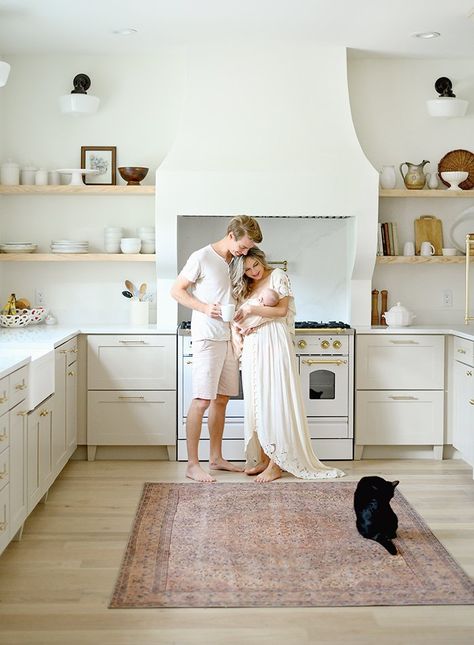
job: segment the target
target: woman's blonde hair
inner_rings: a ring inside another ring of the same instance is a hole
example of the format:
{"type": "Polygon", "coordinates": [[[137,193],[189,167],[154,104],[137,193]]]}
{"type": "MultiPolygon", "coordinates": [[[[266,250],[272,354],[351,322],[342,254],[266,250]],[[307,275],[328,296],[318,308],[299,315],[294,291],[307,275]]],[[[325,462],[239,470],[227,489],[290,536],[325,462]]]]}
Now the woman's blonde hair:
{"type": "Polygon", "coordinates": [[[233,233],[235,240],[239,240],[243,237],[246,236],[254,242],[259,243],[264,239],[258,223],[254,218],[244,215],[233,217],[227,226],[227,234],[233,233]]]}
{"type": "Polygon", "coordinates": [[[249,294],[251,285],[253,280],[246,275],[244,265],[246,258],[250,258],[259,262],[265,270],[271,271],[272,267],[269,265],[264,252],[256,246],[248,250],[247,255],[243,256],[234,257],[230,265],[230,275],[232,286],[232,290],[233,296],[238,303],[246,299],[249,294]]]}

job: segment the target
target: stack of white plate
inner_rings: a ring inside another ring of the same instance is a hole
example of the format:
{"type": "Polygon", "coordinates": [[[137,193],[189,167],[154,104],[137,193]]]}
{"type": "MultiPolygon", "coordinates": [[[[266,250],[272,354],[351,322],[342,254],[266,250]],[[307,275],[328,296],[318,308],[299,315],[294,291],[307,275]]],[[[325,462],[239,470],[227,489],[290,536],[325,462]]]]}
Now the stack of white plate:
{"type": "Polygon", "coordinates": [[[51,253],[88,253],[89,249],[89,245],[88,241],[61,240],[53,240],[51,243],[51,253]]]}
{"type": "Polygon", "coordinates": [[[155,227],[150,226],[148,227],[141,227],[137,228],[137,233],[142,242],[141,247],[141,253],[146,253],[150,254],[155,253],[155,227]]]}
{"type": "Polygon", "coordinates": [[[106,253],[120,253],[120,241],[123,234],[122,227],[105,227],[104,232],[104,249],[106,253]]]}
{"type": "Polygon", "coordinates": [[[33,253],[37,249],[37,245],[32,243],[5,243],[0,245],[0,252],[7,253],[33,253]]]}

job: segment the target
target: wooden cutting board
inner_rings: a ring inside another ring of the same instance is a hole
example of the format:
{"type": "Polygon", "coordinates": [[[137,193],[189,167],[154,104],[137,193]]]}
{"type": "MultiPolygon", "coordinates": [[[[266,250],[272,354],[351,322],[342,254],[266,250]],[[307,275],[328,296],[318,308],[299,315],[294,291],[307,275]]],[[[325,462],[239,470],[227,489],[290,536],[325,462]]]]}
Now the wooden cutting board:
{"type": "Polygon", "coordinates": [[[442,221],[434,216],[428,215],[422,215],[421,217],[415,220],[415,251],[416,255],[420,255],[420,249],[422,241],[429,241],[435,247],[435,255],[442,255],[443,242],[442,221]]]}

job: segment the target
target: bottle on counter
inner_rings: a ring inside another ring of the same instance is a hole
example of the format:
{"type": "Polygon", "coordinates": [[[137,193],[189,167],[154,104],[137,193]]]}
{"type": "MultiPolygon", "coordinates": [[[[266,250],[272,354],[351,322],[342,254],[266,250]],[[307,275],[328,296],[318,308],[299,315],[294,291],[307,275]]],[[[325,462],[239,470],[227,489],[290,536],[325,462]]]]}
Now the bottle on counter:
{"type": "Polygon", "coordinates": [[[378,326],[380,318],[379,317],[378,302],[378,298],[379,292],[377,289],[373,289],[372,292],[372,300],[371,321],[371,325],[374,326],[378,326]]]}
{"type": "Polygon", "coordinates": [[[385,319],[384,313],[389,310],[388,309],[388,290],[381,290],[381,303],[380,322],[379,324],[383,326],[387,326],[385,319]]]}

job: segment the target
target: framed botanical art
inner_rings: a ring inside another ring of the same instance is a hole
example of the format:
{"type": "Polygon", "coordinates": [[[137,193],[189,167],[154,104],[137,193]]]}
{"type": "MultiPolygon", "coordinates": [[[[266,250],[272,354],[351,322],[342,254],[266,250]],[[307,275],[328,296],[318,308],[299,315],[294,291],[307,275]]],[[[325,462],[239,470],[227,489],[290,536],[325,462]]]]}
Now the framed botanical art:
{"type": "Polygon", "coordinates": [[[116,185],[116,147],[94,146],[81,146],[81,168],[97,171],[94,174],[84,175],[83,180],[86,185],[116,185]]]}

